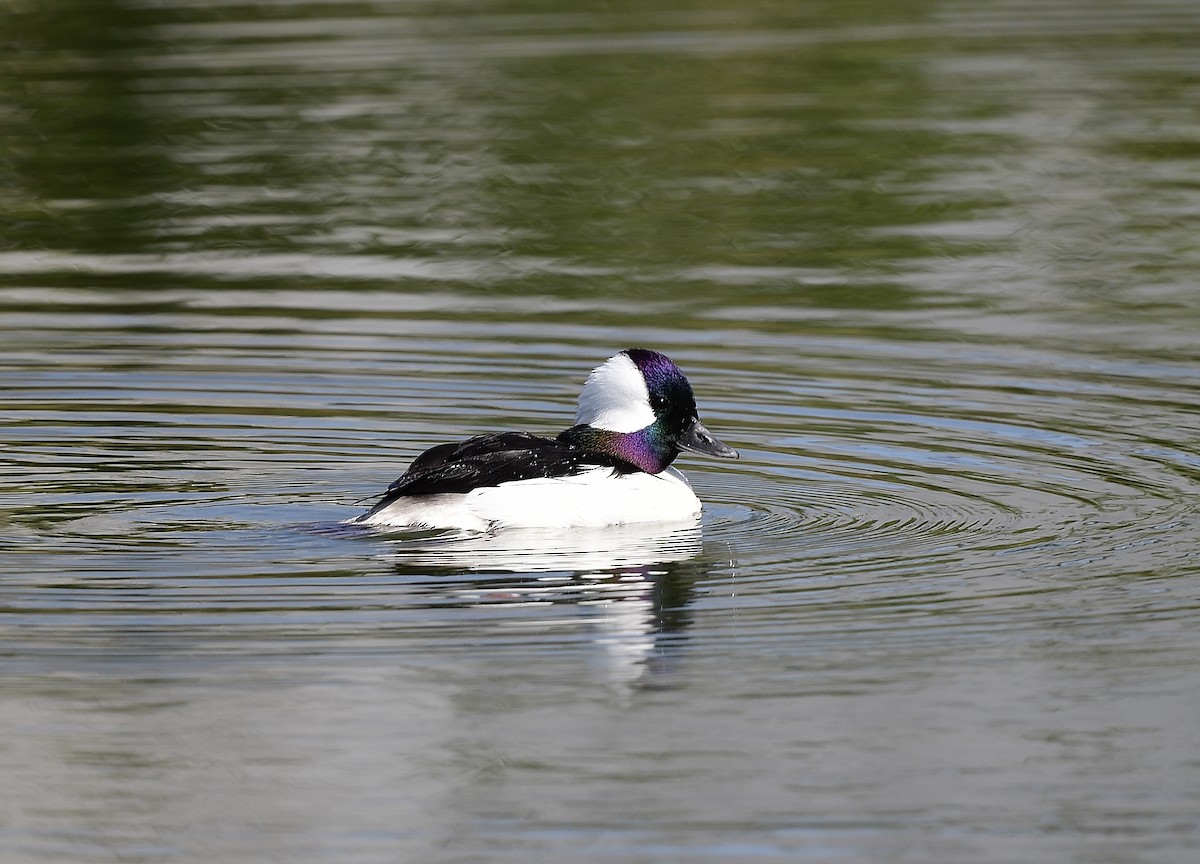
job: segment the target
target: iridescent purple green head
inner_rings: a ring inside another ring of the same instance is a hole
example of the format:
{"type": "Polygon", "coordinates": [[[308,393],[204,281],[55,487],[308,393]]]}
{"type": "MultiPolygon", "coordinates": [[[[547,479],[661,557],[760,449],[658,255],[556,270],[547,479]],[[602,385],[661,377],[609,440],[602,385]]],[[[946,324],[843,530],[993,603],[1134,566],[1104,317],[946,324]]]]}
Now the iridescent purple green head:
{"type": "Polygon", "coordinates": [[[648,473],[657,474],[669,466],[683,449],[726,458],[738,458],[738,452],[714,438],[699,420],[693,392],[685,376],[666,355],[648,349],[630,348],[611,358],[590,374],[579,399],[575,426],[560,435],[559,439],[587,449],[615,456],[648,473]]]}

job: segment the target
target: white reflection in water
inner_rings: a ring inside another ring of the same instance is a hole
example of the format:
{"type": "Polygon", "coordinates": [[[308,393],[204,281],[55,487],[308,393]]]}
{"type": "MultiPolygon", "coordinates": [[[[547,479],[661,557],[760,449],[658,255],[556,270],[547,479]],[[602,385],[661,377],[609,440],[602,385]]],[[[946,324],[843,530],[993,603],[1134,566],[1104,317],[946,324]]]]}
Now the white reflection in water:
{"type": "Polygon", "coordinates": [[[653,523],[569,529],[509,529],[486,533],[447,534],[430,539],[399,542],[394,552],[411,566],[535,573],[561,571],[614,570],[687,560],[700,553],[702,536],[699,517],[669,523],[653,523]]]}
{"type": "MultiPolygon", "coordinates": [[[[699,517],[675,523],[643,524],[585,529],[512,529],[483,534],[466,533],[399,539],[389,553],[397,573],[419,577],[421,591],[440,605],[493,610],[540,606],[553,611],[541,620],[547,630],[569,626],[581,638],[599,649],[595,656],[604,680],[622,692],[668,667],[669,643],[690,620],[684,609],[691,599],[695,582],[708,568],[698,560],[704,547],[699,517]]],[[[514,625],[525,630],[531,622],[521,618],[514,625]]]]}

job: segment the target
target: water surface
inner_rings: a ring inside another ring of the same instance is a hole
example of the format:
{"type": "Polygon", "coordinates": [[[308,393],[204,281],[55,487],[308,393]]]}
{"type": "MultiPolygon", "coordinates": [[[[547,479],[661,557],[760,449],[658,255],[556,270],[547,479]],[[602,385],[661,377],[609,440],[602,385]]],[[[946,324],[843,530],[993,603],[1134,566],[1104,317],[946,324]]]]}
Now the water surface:
{"type": "Polygon", "coordinates": [[[1200,835],[1200,629],[1200,342],[1200,76],[1200,14],[1190,2],[761,3],[745,10],[691,0],[643,5],[79,2],[5,11],[0,66],[0,673],[0,849],[6,862],[519,861],[1193,862],[1200,835]],[[341,525],[429,445],[501,428],[559,432],[590,367],[631,344],[667,351],[690,376],[707,426],[742,452],[742,461],[679,460],[707,507],[698,525],[577,533],[522,532],[474,538],[364,532],[341,525]]]}

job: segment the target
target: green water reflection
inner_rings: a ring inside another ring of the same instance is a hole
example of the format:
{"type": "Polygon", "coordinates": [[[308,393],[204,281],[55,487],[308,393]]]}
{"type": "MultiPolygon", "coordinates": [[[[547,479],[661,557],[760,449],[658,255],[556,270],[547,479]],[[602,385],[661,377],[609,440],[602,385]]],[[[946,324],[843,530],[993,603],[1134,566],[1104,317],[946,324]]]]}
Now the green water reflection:
{"type": "Polygon", "coordinates": [[[257,7],[76,2],[15,7],[6,13],[0,137],[4,248],[90,254],[351,255],[446,264],[457,287],[519,294],[530,290],[686,297],[738,294],[821,308],[900,309],[916,305],[909,271],[946,259],[979,260],[974,269],[1024,292],[1034,271],[1069,289],[1121,288],[1130,277],[1178,278],[1180,254],[1195,257],[1194,220],[1185,215],[1196,191],[1179,170],[1194,150],[1195,73],[1175,58],[1186,44],[1179,32],[1143,28],[1135,51],[1120,13],[1057,19],[1036,32],[1005,18],[996,29],[948,24],[941,3],[762,3],[744,11],[696,1],[647,10],[620,4],[557,11],[540,4],[458,4],[450,10],[312,3],[257,7]],[[528,261],[516,278],[480,278],[487,261],[528,261]],[[1012,256],[1008,274],[996,274],[997,256],[1012,256]],[[1149,201],[1140,178],[1157,175],[1149,201]]]}
{"type": "Polygon", "coordinates": [[[165,216],[160,198],[189,179],[173,165],[169,154],[167,126],[158,107],[141,99],[142,62],[155,43],[139,12],[122,3],[76,1],[50,4],[22,4],[4,11],[0,24],[4,48],[0,62],[0,91],[4,121],[0,139],[0,192],[5,200],[0,236],[3,248],[65,249],[101,253],[141,249],[152,243],[156,226],[165,216]]]}
{"type": "MultiPolygon", "coordinates": [[[[486,256],[548,258],[579,270],[599,269],[611,291],[694,291],[720,269],[740,275],[740,289],[785,292],[794,303],[892,308],[908,303],[908,289],[879,279],[903,259],[970,250],[976,243],[876,228],[976,217],[1000,199],[988,193],[918,200],[905,191],[932,175],[946,155],[979,153],[1005,145],[999,136],[962,136],[893,122],[929,114],[936,99],[921,69],[923,55],[907,40],[863,39],[858,23],[915,23],[925,15],[924,4],[764,4],[741,13],[700,2],[640,15],[630,7],[536,18],[537,4],[415,20],[383,16],[381,37],[370,39],[373,11],[345,5],[332,34],[301,26],[294,37],[267,32],[249,7],[240,21],[227,21],[228,12],[81,2],[70,7],[9,13],[5,100],[12,119],[3,132],[6,248],[65,250],[98,254],[189,251],[246,255],[300,250],[439,259],[486,256]],[[849,269],[874,275],[871,290],[833,290],[804,275],[849,269]],[[670,286],[682,269],[694,278],[670,286]]],[[[329,8],[289,5],[289,18],[321,24],[329,8]]],[[[575,277],[569,290],[590,287],[575,277]]]]}

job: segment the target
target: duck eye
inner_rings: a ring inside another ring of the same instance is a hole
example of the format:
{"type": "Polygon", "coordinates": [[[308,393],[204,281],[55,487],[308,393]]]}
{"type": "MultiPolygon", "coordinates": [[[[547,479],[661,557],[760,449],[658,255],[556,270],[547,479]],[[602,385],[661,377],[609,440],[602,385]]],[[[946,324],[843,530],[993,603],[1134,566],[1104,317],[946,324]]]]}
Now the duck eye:
{"type": "Polygon", "coordinates": [[[667,401],[661,394],[651,394],[650,399],[650,403],[652,408],[657,411],[665,407],[667,401]]]}

